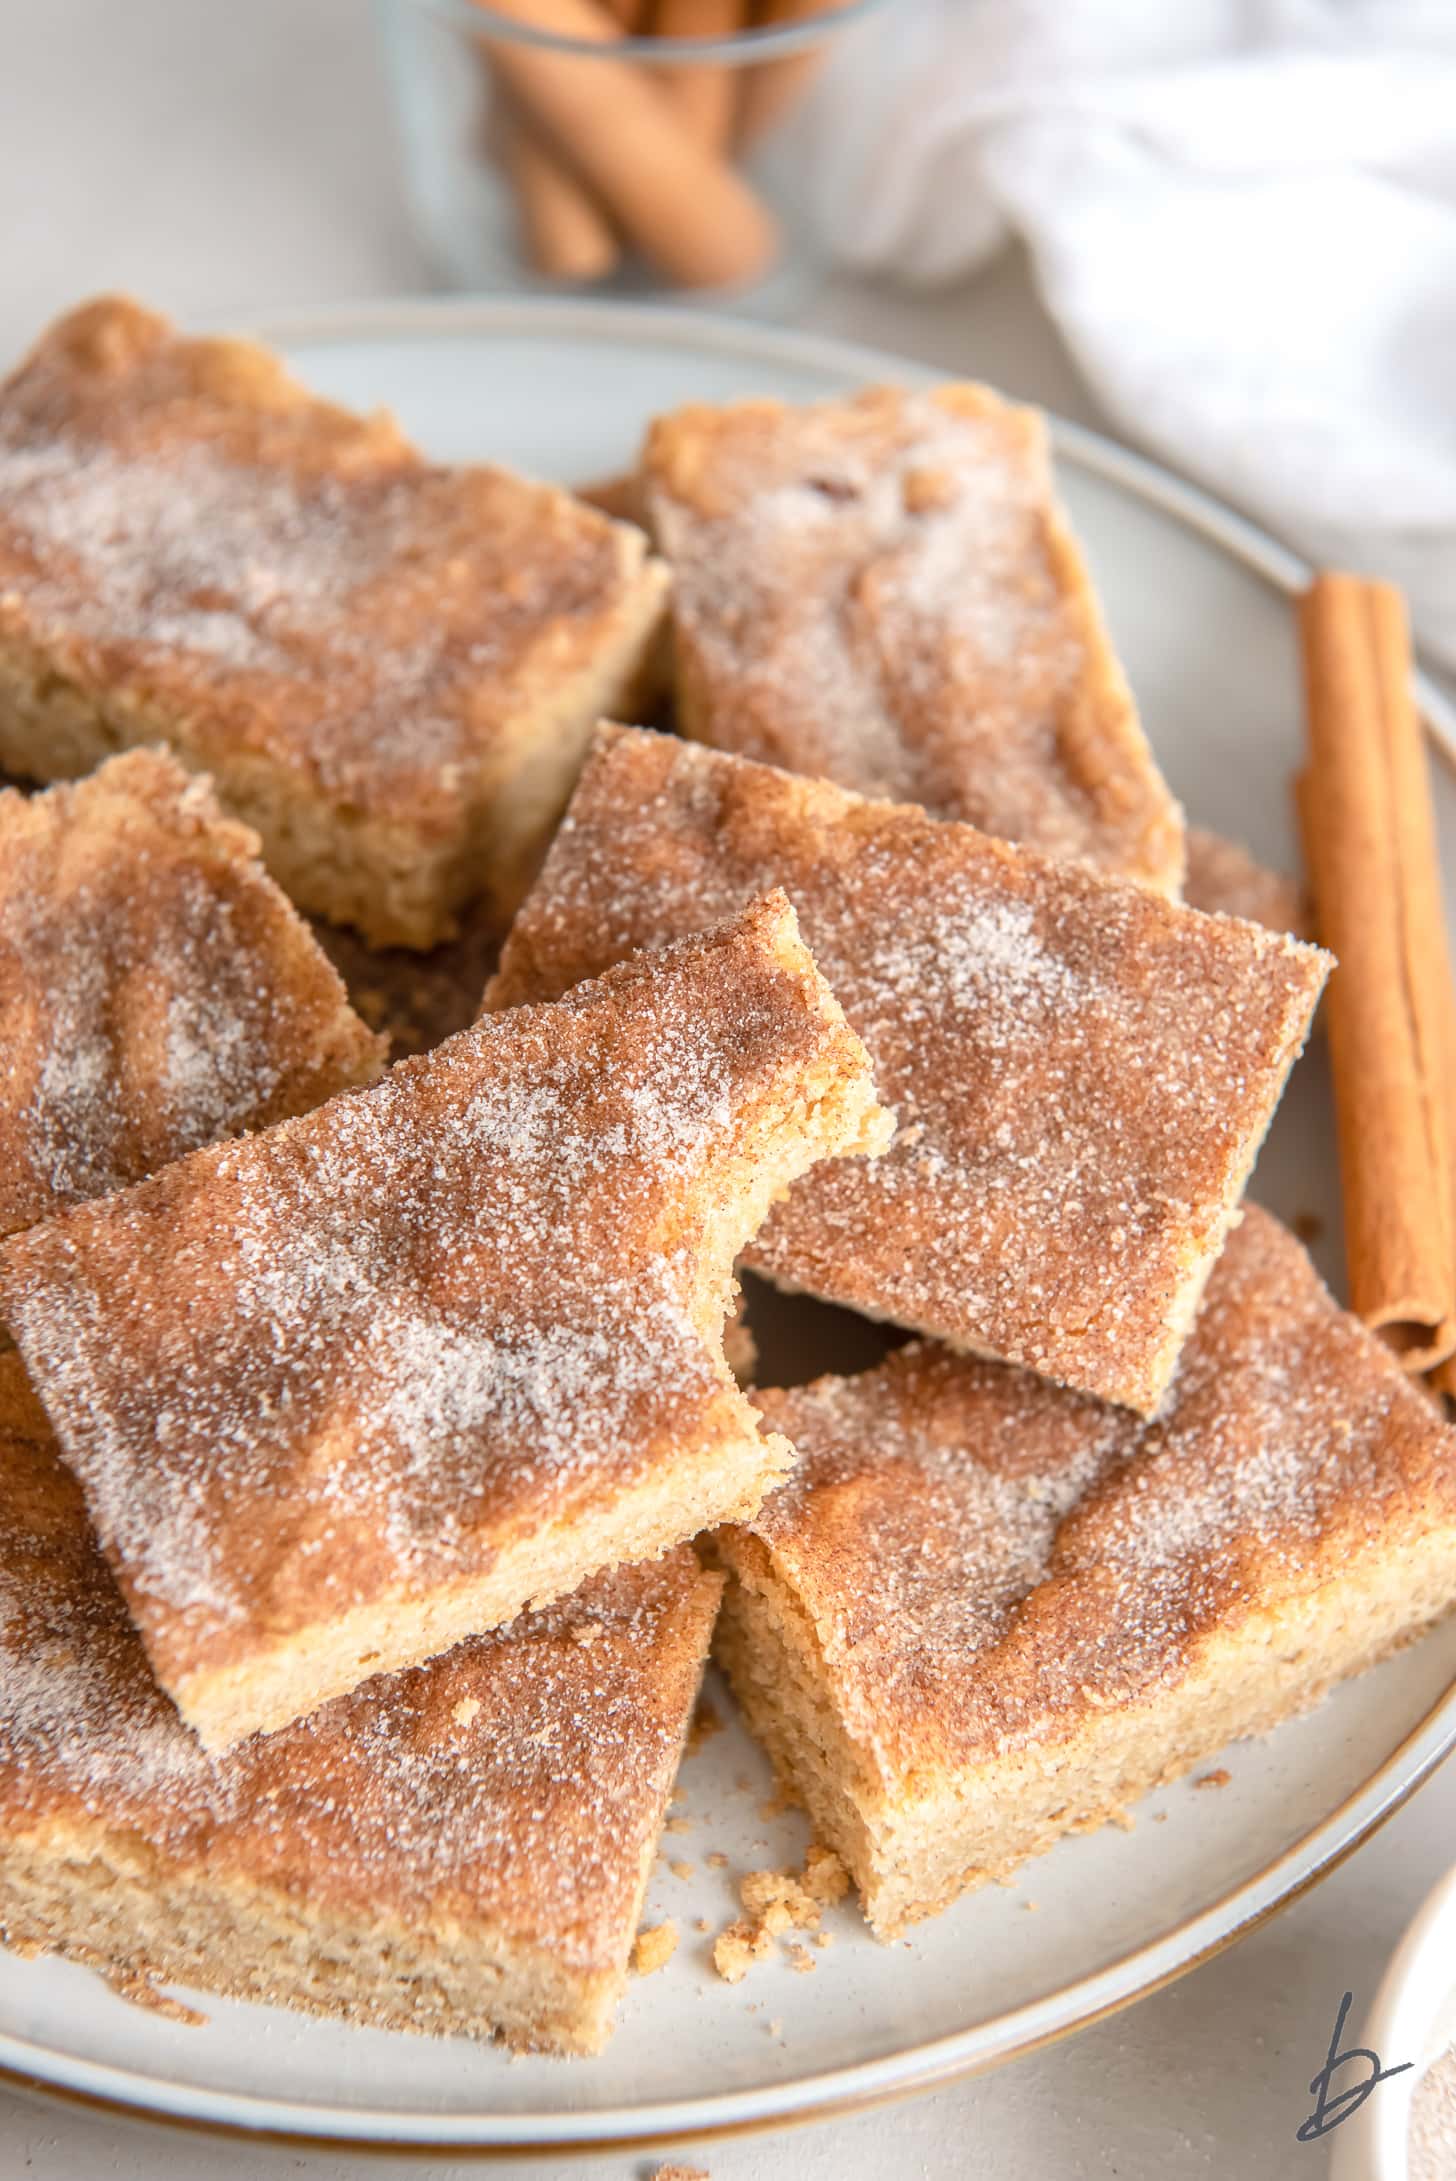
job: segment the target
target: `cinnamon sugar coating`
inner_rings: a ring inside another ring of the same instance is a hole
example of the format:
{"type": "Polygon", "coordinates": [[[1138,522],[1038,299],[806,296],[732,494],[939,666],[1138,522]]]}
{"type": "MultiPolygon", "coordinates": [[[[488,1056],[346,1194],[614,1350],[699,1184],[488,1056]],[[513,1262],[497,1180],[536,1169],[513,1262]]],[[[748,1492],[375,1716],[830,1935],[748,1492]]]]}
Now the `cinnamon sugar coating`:
{"type": "Polygon", "coordinates": [[[640,534],[550,488],[489,468],[427,464],[383,411],[361,418],[308,395],[265,350],[241,341],[180,338],[165,320],[119,297],[84,305],[51,328],[0,391],[0,764],[31,778],[74,775],[120,745],[158,739],[215,776],[224,802],[261,832],[270,866],[301,905],[361,926],[377,944],[433,945],[473,891],[513,902],[566,795],[590,722],[602,708],[629,703],[661,610],[666,578],[640,534]]]}
{"type": "Polygon", "coordinates": [[[69,1205],[125,1186],[201,1145],[299,1113],[378,1073],[382,1044],[350,1009],[343,984],[293,908],[257,862],[257,836],[222,815],[208,782],[188,776],[166,752],[147,750],[116,757],[85,780],[31,797],[0,789],[0,1234],[16,1231],[69,1205]]]}
{"type": "Polygon", "coordinates": [[[754,1243],[745,1261],[774,1280],[1014,1362],[1149,1413],[1164,1393],[1201,1287],[1311,1016],[1328,958],[1255,926],[1202,916],[1142,888],[898,807],[659,735],[603,727],[538,882],[513,927],[486,998],[496,1008],[550,997],[636,947],[658,946],[780,883],[797,905],[807,939],[872,1057],[880,1090],[901,1124],[892,1150],[874,1162],[828,1165],[800,1183],[754,1243]]]}
{"type": "Polygon", "coordinates": [[[558,1003],[485,1020],[369,1087],[248,1140],[196,1153],[133,1189],[15,1237],[0,1250],[0,1305],[52,1420],[159,1678],[210,1747],[286,1722],[368,1676],[416,1661],[574,1587],[594,1569],[658,1552],[731,1513],[750,1513],[788,1461],[738,1389],[721,1348],[733,1261],[774,1196],[818,1157],[878,1146],[888,1133],[862,1053],[776,895],[710,935],[625,966],[558,1003]]]}
{"type": "Polygon", "coordinates": [[[860,1768],[859,1800],[889,1810],[974,1792],[985,1838],[1000,1838],[1003,1856],[965,1853],[976,1877],[1047,1844],[1052,1836],[1214,1751],[1230,1735],[1266,1726],[1456,1603],[1456,1437],[1384,1348],[1328,1296],[1301,1245],[1268,1214],[1250,1207],[1215,1269],[1164,1413],[1149,1424],[1016,1371],[919,1342],[864,1375],[759,1394],[767,1418],[794,1441],[800,1464],[752,1522],[722,1538],[724,1559],[760,1589],[787,1595],[812,1636],[813,1675],[860,1768]],[[1180,1711],[1181,1692],[1210,1674],[1211,1742],[1180,1711]],[[1154,1742],[1150,1770],[1139,1777],[1131,1721],[1145,1708],[1154,1742]],[[1257,1663],[1240,1690],[1229,1662],[1246,1635],[1257,1663]],[[1388,1620],[1370,1635],[1368,1595],[1386,1585],[1388,1620]],[[1050,1813],[1031,1808],[1032,1765],[1050,1781],[1050,1813]]]}
{"type": "Polygon", "coordinates": [[[1081,857],[1176,894],[1182,870],[1182,816],[1156,768],[1078,548],[1054,494],[1043,418],[973,384],[918,393],[878,386],[841,400],[797,408],[766,400],[685,408],[656,421],[647,438],[643,474],[651,527],[671,566],[681,722],[687,733],[723,748],[878,797],[911,802],[1056,855],[1081,857]]]}
{"type": "Polygon", "coordinates": [[[13,1939],[96,1955],[102,1919],[123,1970],[148,1970],[248,1996],[442,2031],[505,2028],[530,2043],[515,1984],[543,1957],[580,1997],[580,2020],[537,2022],[535,2042],[594,2043],[625,1972],[642,1886],[674,1777],[720,1587],[683,1547],[657,1562],[594,1579],[575,1595],[408,1673],[375,1679],[299,1724],[219,1759],[206,1756],[160,1689],[87,1524],[81,1498],[14,1355],[0,1356],[0,1924],[13,1939]],[[412,1986],[403,1963],[374,1990],[330,1990],[340,1957],[372,1940],[426,1957],[425,1982],[412,1986]],[[222,1921],[228,1944],[210,1955],[186,1924],[157,1936],[144,1904],[191,1884],[222,1921]],[[482,1963],[470,2001],[440,2012],[428,1961],[465,1945],[507,1965],[504,1995],[482,1963]],[[70,1916],[37,1929],[23,1883],[36,1867],[64,1876],[68,1855],[83,1881],[70,1916]],[[296,1934],[293,1955],[264,1956],[260,1939],[281,1927],[296,1934]],[[299,1960],[297,1936],[334,1949],[299,1960]],[[139,1844],[148,1870],[133,1904],[139,1844]]]}

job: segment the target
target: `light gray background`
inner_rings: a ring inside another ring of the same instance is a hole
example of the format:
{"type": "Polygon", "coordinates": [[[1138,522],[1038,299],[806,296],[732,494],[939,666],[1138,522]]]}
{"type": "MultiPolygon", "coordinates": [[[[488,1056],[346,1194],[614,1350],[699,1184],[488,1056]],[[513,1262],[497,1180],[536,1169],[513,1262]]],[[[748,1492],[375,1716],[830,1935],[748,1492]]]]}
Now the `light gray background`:
{"type": "MultiPolygon", "coordinates": [[[[0,362],[6,362],[52,312],[93,289],[125,286],[184,316],[407,292],[427,284],[399,197],[389,118],[375,69],[369,8],[361,0],[0,0],[0,362]]],[[[1368,2001],[1405,1922],[1456,1853],[1456,1763],[1332,1878],[1238,1948],[1123,2016],[983,2081],[851,2120],[681,2152],[720,2181],[900,2181],[900,2177],[981,2174],[999,2181],[1066,2181],[1085,2175],[1180,2181],[1217,2173],[1250,2181],[1321,2181],[1326,2154],[1293,2139],[1343,1991],[1368,2001]]],[[[830,290],[806,311],[804,323],[979,376],[1093,424],[1103,423],[1036,300],[1023,264],[1010,256],[965,290],[928,301],[848,286],[830,290]]],[[[419,2181],[422,2163],[312,2156],[79,2117],[53,2104],[0,2092],[0,2181],[193,2181],[204,2175],[224,2181],[419,2181]]],[[[658,2159],[513,2161],[503,2170],[523,2181],[566,2173],[622,2181],[650,2174],[658,2159]]],[[[430,2164],[433,2181],[487,2169],[430,2164]]]]}

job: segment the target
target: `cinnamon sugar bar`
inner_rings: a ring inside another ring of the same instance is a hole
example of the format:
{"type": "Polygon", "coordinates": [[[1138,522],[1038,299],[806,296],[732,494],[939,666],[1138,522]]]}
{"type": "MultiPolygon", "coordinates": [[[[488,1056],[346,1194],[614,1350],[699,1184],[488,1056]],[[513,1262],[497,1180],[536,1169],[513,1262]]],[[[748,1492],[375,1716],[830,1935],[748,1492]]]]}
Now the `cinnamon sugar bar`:
{"type": "Polygon", "coordinates": [[[207,781],[190,776],[163,751],[139,750],[110,760],[89,778],[29,798],[0,790],[0,1232],[14,1232],[66,1206],[124,1186],[204,1144],[302,1112],[379,1071],[383,1046],[349,1007],[343,984],[286,898],[257,861],[257,836],[222,814],[207,781]]]}
{"type": "Polygon", "coordinates": [[[866,795],[911,802],[1056,855],[1080,857],[1176,895],[1183,869],[1182,818],[1151,754],[1079,550],[1054,493],[1043,417],[974,384],[916,393],[885,386],[805,408],[764,400],[684,408],[654,422],[642,465],[651,528],[674,573],[673,615],[680,723],[687,734],[739,754],[832,781],[866,795]]]}
{"type": "Polygon", "coordinates": [[[68,1953],[120,1980],[166,1981],[402,2030],[502,2037],[515,2046],[561,2052],[597,2051],[609,2031],[708,1642],[722,1578],[703,1573],[689,1549],[593,1580],[571,1597],[408,1673],[375,1679],[297,1725],[215,1760],[201,1750],[158,1685],[15,1355],[0,1356],[0,1937],[17,1947],[68,1953]]]}
{"type": "Polygon", "coordinates": [[[790,1459],[740,1392],[722,1350],[734,1261],[773,1199],[817,1157],[879,1147],[888,1133],[862,1049],[799,940],[781,894],[755,903],[734,923],[588,983],[559,1003],[489,1019],[298,1121],[193,1155],[129,1191],[74,1210],[0,1246],[0,1301],[160,1679],[209,1748],[279,1726],[374,1674],[410,1665],[573,1589],[594,1570],[652,1556],[715,1521],[752,1513],[790,1459]]]}
{"type": "Polygon", "coordinates": [[[719,1544],[730,1573],[720,1649],[738,1698],[817,1831],[851,1869],[876,1932],[888,1938],[972,1885],[1003,1876],[1069,1831],[1094,1826],[1240,1736],[1261,1733],[1413,1637],[1456,1604],[1456,1437],[1381,1345],[1332,1301],[1296,1240],[1264,1212],[1249,1209],[1214,1272],[1166,1413],[1151,1425],[1003,1367],[916,1343],[867,1374],[759,1396],[770,1422],[793,1439],[801,1460],[789,1484],[719,1544]]]}
{"type": "Polygon", "coordinates": [[[1183,893],[1185,902],[1206,912],[1231,915],[1303,938],[1313,937],[1313,916],[1301,883],[1260,863],[1242,844],[1203,827],[1190,825],[1187,831],[1187,864],[1183,893]]]}
{"type": "Polygon", "coordinates": [[[257,828],[270,869],[299,905],[360,928],[373,943],[428,947],[448,935],[460,907],[483,891],[505,912],[518,900],[567,795],[592,722],[603,709],[633,706],[661,618],[667,577],[639,531],[498,468],[429,465],[383,411],[361,418],[309,395],[267,351],[242,341],[182,339],[164,319],[123,298],[101,298],[57,322],[0,390],[0,767],[44,781],[78,775],[125,745],[164,740],[189,767],[209,769],[227,808],[257,828]]]}
{"type": "Polygon", "coordinates": [[[799,1183],[752,1245],[745,1262],[775,1281],[1004,1359],[1149,1414],[1160,1400],[1264,1132],[1305,1034],[1328,964],[1318,951],[1252,925],[1201,915],[1136,885],[830,786],[648,732],[603,728],[538,883],[519,914],[486,997],[496,1007],[549,998],[636,947],[656,947],[780,883],[797,905],[808,941],[873,1059],[879,1088],[901,1123],[893,1148],[875,1162],[829,1164],[799,1183]]]}

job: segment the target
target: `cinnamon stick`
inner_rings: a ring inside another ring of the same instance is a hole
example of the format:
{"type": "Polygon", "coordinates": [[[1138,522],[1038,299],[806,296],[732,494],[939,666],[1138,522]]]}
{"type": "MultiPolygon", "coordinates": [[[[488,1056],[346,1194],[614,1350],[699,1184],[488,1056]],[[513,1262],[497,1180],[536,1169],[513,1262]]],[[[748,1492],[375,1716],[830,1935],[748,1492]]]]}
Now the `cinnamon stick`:
{"type": "MultiPolygon", "coordinates": [[[[487,40],[494,68],[515,99],[549,135],[625,235],[670,278],[689,287],[746,284],[766,271],[778,249],[778,232],[771,213],[731,165],[695,139],[664,91],[628,62],[578,56],[500,39],[487,40]]],[[[596,0],[492,0],[495,11],[579,41],[604,44],[620,37],[620,25],[596,0]]]]}
{"type": "MultiPolygon", "coordinates": [[[[702,63],[670,67],[660,71],[681,116],[698,140],[721,152],[733,138],[737,99],[737,70],[728,66],[702,63]]],[[[746,15],[745,0],[658,0],[653,27],[660,36],[715,38],[730,36],[743,29],[746,15]]]]}
{"type": "Polygon", "coordinates": [[[1320,936],[1338,957],[1327,1001],[1352,1306],[1413,1371],[1431,1369],[1456,1353],[1456,1148],[1449,1081],[1456,1054],[1456,1026],[1425,747],[1412,693],[1410,640],[1403,602],[1392,587],[1343,574],[1319,575],[1298,608],[1311,756],[1297,798],[1320,936]]]}
{"type": "Polygon", "coordinates": [[[520,214],[525,254],[535,269],[551,279],[584,283],[605,278],[616,266],[620,252],[611,224],[596,202],[525,116],[513,113],[502,117],[503,156],[520,214]]]}
{"type": "MultiPolygon", "coordinates": [[[[502,123],[504,160],[521,215],[525,254],[535,269],[550,278],[585,283],[607,277],[619,261],[620,251],[611,223],[595,200],[541,135],[518,114],[502,123]]],[[[648,0],[605,0],[621,31],[631,36],[644,25],[648,0]]]]}
{"type": "MultiPolygon", "coordinates": [[[[1453,1208],[1452,1214],[1453,1250],[1456,1250],[1456,1004],[1452,1004],[1447,1025],[1450,1047],[1445,1066],[1447,1141],[1452,1161],[1453,1208]]],[[[1436,1365],[1431,1372],[1429,1381],[1435,1392],[1445,1397],[1448,1402],[1456,1403],[1456,1353],[1436,1365]]]]}
{"type": "MultiPolygon", "coordinates": [[[[739,145],[747,149],[768,133],[806,93],[827,57],[827,41],[756,65],[746,71],[738,102],[737,134],[739,145]]],[[[844,0],[768,0],[758,13],[761,26],[779,26],[813,19],[842,5],[844,0]]]]}

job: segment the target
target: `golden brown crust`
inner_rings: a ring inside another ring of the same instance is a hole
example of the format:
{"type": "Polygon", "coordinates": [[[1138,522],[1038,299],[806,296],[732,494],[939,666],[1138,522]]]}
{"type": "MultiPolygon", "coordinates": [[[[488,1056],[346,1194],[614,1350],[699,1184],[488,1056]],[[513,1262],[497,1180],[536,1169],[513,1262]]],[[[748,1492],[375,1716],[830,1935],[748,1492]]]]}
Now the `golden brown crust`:
{"type": "Polygon", "coordinates": [[[881,1093],[901,1122],[895,1146],[874,1163],[828,1165],[795,1187],[746,1259],[773,1279],[1013,1361],[1148,1412],[1163,1394],[1200,1286],[1303,1036],[1326,969],[1324,956],[1250,925],[1200,916],[1149,891],[925,816],[663,736],[604,727],[537,884],[511,931],[487,999],[496,1007],[553,996],[635,947],[655,946],[736,908],[767,884],[781,884],[796,903],[810,944],[873,1058],[881,1093]]]}
{"type": "Polygon", "coordinates": [[[377,1075],[383,1046],[350,1009],[343,984],[290,904],[257,861],[257,836],[222,815],[207,781],[190,777],[167,753],[148,749],[115,758],[86,780],[31,797],[0,789],[0,1234],[18,1230],[71,1204],[123,1187],[203,1144],[308,1110],[341,1089],[377,1075]]]}
{"type": "Polygon", "coordinates": [[[590,716],[610,701],[602,678],[625,699],[659,614],[665,576],[646,560],[644,537],[554,490],[492,468],[427,465],[383,413],[360,419],[307,394],[266,351],[240,341],[181,339],[162,318],[114,297],[87,305],[52,327],[0,392],[0,691],[0,762],[35,777],[77,769],[47,718],[94,719],[93,741],[167,740],[190,765],[211,769],[228,804],[258,822],[271,864],[303,905],[361,922],[376,940],[424,946],[443,936],[470,887],[518,891],[539,835],[560,809],[590,716]],[[380,872],[371,896],[358,867],[372,856],[380,872]]]}
{"type": "Polygon", "coordinates": [[[649,520],[645,500],[644,481],[640,470],[634,470],[601,477],[576,488],[577,497],[615,520],[631,522],[646,530],[649,520]]]}
{"type": "MultiPolygon", "coordinates": [[[[1028,1757],[1059,1776],[1063,1823],[1086,1814],[1079,1766],[1144,1704],[1169,1706],[1230,1640],[1266,1621],[1273,1630],[1266,1675],[1242,1695],[1244,1717],[1225,1731],[1247,1731],[1320,1692],[1301,1681],[1296,1625],[1309,1607],[1334,1631],[1335,1674],[1365,1663],[1357,1603],[1370,1578],[1430,1544],[1444,1552],[1444,1604],[1456,1603],[1456,1438],[1385,1350],[1328,1296],[1303,1249],[1270,1215],[1249,1208],[1215,1269],[1164,1415],[1150,1425],[1007,1368],[915,1343],[865,1375],[759,1394],[767,1418],[795,1441],[800,1466],[751,1524],[722,1538],[727,1564],[786,1593],[813,1632],[824,1696],[884,1810],[974,1791],[1022,1854],[1049,1843],[1016,1836],[1017,1770],[1028,1757]]],[[[1383,1649],[1430,1618],[1433,1599],[1413,1592],[1383,1649]]],[[[1220,1744],[1179,1749],[1170,1726],[1159,1761],[1177,1770],[1220,1744]]]]}
{"type": "Polygon", "coordinates": [[[197,1153],[142,1185],[11,1240],[0,1253],[4,1313],[62,1441],[159,1678],[212,1747],[303,1713],[318,1701],[576,1586],[592,1569],[660,1551],[730,1512],[750,1513],[787,1463],[734,1383],[720,1343],[734,1259],[774,1195],[817,1157],[880,1144],[886,1135],[864,1054],[802,946],[781,894],[711,935],[619,969],[556,1005],[490,1018],[368,1088],[244,1142],[197,1153]]]}
{"type": "Polygon", "coordinates": [[[765,400],[686,408],[656,421],[647,438],[643,476],[653,530],[672,567],[680,707],[684,731],[720,747],[872,795],[912,802],[1054,854],[1077,856],[1176,893],[1182,870],[1182,817],[1153,761],[1079,551],[1054,495],[1042,417],[973,384],[914,394],[886,386],[803,409],[765,400]]]}
{"type": "MultiPolygon", "coordinates": [[[[61,1860],[74,1840],[127,1875],[143,1855],[158,1893],[189,1878],[241,1917],[238,1944],[246,1959],[249,1902],[266,1925],[284,1900],[303,1922],[304,1958],[270,1995],[287,2004],[316,2003],[330,1983],[306,1949],[308,1925],[445,1943],[488,1941],[493,1955],[548,1956],[571,1978],[622,1977],[635,1928],[640,1876],[657,1837],[694,1698],[720,1585],[683,1547],[653,1565],[621,1569],[499,1634],[471,1639],[434,1664],[370,1683],[299,1724],[217,1760],[201,1750],[159,1688],[86,1523],[82,1502],[14,1354],[0,1357],[0,1861],[29,1852],[61,1860]]],[[[491,2027],[492,1979],[481,1976],[474,2020],[436,2022],[440,2029],[491,2027]]],[[[60,1947],[86,1938],[84,1891],[75,1927],[34,1935],[60,1947]]],[[[221,1957],[205,1981],[236,1989],[236,1965],[221,1957]]]]}

